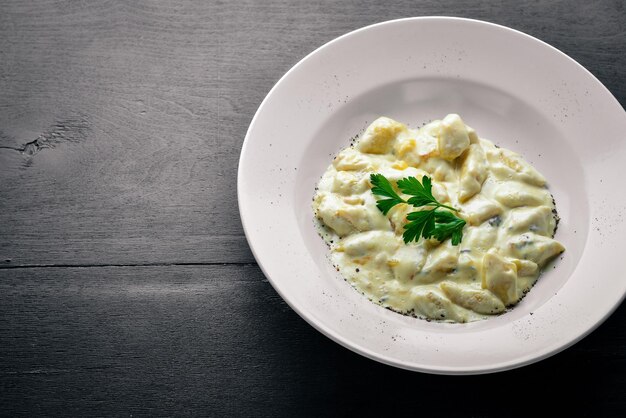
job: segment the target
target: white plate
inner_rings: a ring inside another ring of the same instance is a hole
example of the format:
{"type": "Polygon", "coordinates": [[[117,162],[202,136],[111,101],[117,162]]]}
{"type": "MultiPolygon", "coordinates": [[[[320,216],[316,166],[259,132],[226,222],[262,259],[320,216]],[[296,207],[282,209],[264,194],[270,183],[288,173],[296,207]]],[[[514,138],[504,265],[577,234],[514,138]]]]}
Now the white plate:
{"type": "Polygon", "coordinates": [[[425,17],[384,22],[349,33],[315,50],[284,75],[265,98],[249,127],[241,153],[238,177],[239,208],[247,238],[257,261],[272,285],[292,308],[318,330],[339,343],[363,355],[388,364],[417,371],[453,374],[484,373],[514,368],[537,361],[570,346],[598,326],[620,303],[626,291],[623,268],[626,206],[621,166],[626,160],[626,113],[606,88],[584,68],[558,50],[521,32],[481,21],[442,17],[425,17]],[[509,313],[484,321],[467,324],[441,324],[402,316],[373,304],[343,281],[327,259],[327,249],[315,231],[310,204],[316,182],[339,150],[377,116],[385,115],[414,126],[449,113],[459,113],[481,136],[522,154],[548,178],[562,220],[556,236],[568,248],[554,268],[544,274],[525,299],[509,313]]]}

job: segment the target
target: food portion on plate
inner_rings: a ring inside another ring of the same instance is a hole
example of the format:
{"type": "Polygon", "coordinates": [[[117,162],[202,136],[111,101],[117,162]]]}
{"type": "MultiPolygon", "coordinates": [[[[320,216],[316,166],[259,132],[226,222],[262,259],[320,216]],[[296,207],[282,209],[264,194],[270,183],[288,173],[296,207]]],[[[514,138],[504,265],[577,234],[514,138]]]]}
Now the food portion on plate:
{"type": "Polygon", "coordinates": [[[313,201],[313,208],[321,236],[328,244],[333,265],[350,284],[372,301],[396,312],[426,319],[450,322],[467,322],[483,319],[503,312],[517,303],[537,280],[543,267],[553,258],[564,251],[564,246],[553,238],[559,221],[554,201],[543,176],[519,155],[480,137],[454,113],[415,130],[384,116],[374,121],[356,141],[337,155],[320,180],[313,201]]]}

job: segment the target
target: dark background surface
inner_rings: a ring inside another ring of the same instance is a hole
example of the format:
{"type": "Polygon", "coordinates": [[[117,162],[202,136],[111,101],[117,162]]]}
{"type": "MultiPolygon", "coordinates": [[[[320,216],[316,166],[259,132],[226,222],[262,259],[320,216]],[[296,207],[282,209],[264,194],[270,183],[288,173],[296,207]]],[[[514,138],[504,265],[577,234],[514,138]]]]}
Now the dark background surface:
{"type": "Polygon", "coordinates": [[[222,1],[108,1],[0,1],[0,415],[172,415],[253,416],[436,414],[440,416],[501,416],[538,414],[542,403],[555,407],[559,415],[626,416],[626,307],[622,306],[597,331],[561,354],[522,369],[485,376],[452,377],[428,375],[395,369],[356,355],[321,335],[290,310],[264,278],[245,241],[238,213],[235,184],[238,157],[246,129],[258,105],[276,81],[302,57],[320,45],[355,28],[394,18],[428,15],[449,15],[481,19],[513,27],[552,44],[588,68],[624,105],[626,101],[626,13],[624,1],[394,1],[390,2],[222,1]]]}

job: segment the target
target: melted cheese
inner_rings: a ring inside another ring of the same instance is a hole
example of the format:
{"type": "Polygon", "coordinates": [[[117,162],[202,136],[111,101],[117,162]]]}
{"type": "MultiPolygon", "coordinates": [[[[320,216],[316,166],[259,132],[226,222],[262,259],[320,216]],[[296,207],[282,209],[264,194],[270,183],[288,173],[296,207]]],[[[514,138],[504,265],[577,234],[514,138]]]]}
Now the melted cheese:
{"type": "Polygon", "coordinates": [[[312,206],[324,237],[329,245],[333,263],[349,283],[372,301],[397,312],[433,320],[464,322],[482,319],[502,312],[519,301],[535,282],[546,263],[565,249],[553,237],[556,227],[556,210],[544,177],[519,155],[481,138],[456,115],[452,114],[439,121],[434,121],[419,129],[412,129],[392,119],[381,117],[372,123],[357,142],[339,153],[320,180],[312,206]],[[467,222],[461,244],[453,247],[449,239],[443,242],[432,239],[404,244],[402,237],[407,214],[416,209],[406,204],[397,205],[385,216],[377,209],[369,178],[372,173],[384,174],[393,184],[400,178],[430,176],[433,182],[432,192],[439,202],[459,208],[460,214],[467,222]]]}

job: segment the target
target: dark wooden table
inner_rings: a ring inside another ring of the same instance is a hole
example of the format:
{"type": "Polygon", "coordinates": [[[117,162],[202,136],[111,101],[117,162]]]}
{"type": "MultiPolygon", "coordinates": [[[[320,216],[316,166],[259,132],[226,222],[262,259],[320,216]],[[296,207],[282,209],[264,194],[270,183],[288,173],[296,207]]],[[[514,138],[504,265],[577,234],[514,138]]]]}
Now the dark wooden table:
{"type": "Polygon", "coordinates": [[[525,368],[488,376],[454,377],[426,375],[395,369],[360,357],[322,336],[287,307],[260,272],[243,236],[236,200],[237,161],[246,129],[258,105],[279,77],[308,52],[341,34],[369,24],[395,18],[425,15],[451,15],[482,19],[516,28],[554,45],[588,68],[624,105],[626,101],[626,7],[623,1],[425,1],[421,2],[295,1],[15,1],[0,1],[0,415],[154,415],[271,416],[384,414],[497,416],[538,414],[540,401],[558,407],[560,417],[567,412],[588,416],[626,415],[626,307],[622,307],[589,337],[559,355],[525,368]]]}

